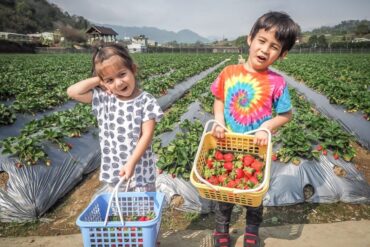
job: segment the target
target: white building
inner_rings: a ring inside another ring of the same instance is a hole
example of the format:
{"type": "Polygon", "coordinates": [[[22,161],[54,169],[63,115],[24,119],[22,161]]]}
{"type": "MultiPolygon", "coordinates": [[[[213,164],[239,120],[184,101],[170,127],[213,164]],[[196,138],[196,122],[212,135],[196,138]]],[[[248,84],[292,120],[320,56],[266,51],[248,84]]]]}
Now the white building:
{"type": "Polygon", "coordinates": [[[128,45],[127,46],[127,47],[130,53],[137,53],[146,52],[147,48],[145,45],[138,43],[133,43],[128,45]]]}

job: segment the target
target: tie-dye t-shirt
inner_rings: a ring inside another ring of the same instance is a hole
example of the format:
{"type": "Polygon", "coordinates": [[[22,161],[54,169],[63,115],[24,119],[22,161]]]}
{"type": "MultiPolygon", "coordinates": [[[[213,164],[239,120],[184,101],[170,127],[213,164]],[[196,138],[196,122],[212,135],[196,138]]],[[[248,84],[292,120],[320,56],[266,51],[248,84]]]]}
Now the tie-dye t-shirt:
{"type": "Polygon", "coordinates": [[[238,65],[232,65],[225,67],[216,79],[211,86],[211,91],[215,97],[224,102],[224,115],[227,128],[233,132],[240,133],[257,129],[264,122],[272,118],[272,109],[278,114],[288,112],[291,108],[291,103],[287,85],[283,77],[275,72],[268,70],[262,73],[252,73],[247,71],[242,64],[238,65]]]}

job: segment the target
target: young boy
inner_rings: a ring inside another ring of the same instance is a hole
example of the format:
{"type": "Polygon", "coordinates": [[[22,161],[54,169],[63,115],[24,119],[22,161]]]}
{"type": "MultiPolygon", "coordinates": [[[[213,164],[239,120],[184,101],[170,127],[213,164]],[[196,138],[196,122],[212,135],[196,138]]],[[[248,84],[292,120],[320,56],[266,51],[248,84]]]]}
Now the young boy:
{"type": "MultiPolygon", "coordinates": [[[[232,132],[242,133],[260,128],[266,128],[271,131],[283,125],[291,120],[292,116],[290,98],[287,86],[282,76],[269,70],[269,66],[273,64],[278,58],[284,58],[295,43],[300,30],[299,26],[285,13],[277,12],[268,12],[259,18],[254,25],[247,39],[249,47],[249,55],[246,64],[231,65],[224,68],[211,86],[211,91],[215,97],[214,106],[214,114],[217,121],[225,126],[232,132]],[[274,118],[272,115],[273,108],[277,114],[274,118]]],[[[232,211],[234,204],[217,202],[215,208],[216,228],[213,235],[215,247],[230,247],[229,225],[232,211]]],[[[258,207],[247,207],[246,226],[244,237],[244,247],[260,246],[260,241],[258,233],[262,220],[263,204],[258,207]]],[[[254,138],[254,145],[267,145],[267,133],[263,131],[257,131],[254,138]]],[[[213,129],[213,135],[218,138],[224,138],[224,129],[216,124],[213,129]]]]}

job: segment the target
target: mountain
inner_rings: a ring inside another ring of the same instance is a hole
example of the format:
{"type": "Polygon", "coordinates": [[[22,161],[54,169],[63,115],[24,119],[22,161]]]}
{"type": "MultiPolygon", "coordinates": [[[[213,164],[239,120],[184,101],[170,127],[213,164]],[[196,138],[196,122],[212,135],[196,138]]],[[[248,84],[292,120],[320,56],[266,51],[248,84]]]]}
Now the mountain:
{"type": "Polygon", "coordinates": [[[124,37],[131,37],[140,35],[144,35],[150,39],[156,41],[160,43],[164,43],[168,42],[175,41],[179,43],[194,43],[198,42],[207,43],[210,41],[209,40],[190,30],[186,29],[176,32],[159,29],[155,27],[136,27],[122,26],[106,24],[96,24],[101,26],[109,27],[116,31],[120,35],[117,37],[121,39],[124,37]]]}

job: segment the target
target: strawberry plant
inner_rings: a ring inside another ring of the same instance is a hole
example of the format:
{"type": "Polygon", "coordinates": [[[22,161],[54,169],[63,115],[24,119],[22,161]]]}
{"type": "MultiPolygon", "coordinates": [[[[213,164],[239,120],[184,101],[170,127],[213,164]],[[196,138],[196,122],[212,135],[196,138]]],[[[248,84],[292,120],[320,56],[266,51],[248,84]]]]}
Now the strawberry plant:
{"type": "Polygon", "coordinates": [[[192,166],[193,161],[198,148],[198,145],[203,128],[202,124],[198,120],[193,123],[186,119],[180,126],[182,132],[177,134],[175,139],[166,147],[161,147],[159,142],[153,146],[154,150],[159,157],[158,158],[157,166],[159,169],[175,176],[180,176],[186,179],[190,178],[190,173],[192,166]]]}
{"type": "Polygon", "coordinates": [[[21,162],[30,165],[36,164],[39,161],[44,161],[46,165],[50,165],[50,161],[42,146],[42,142],[49,141],[55,144],[60,149],[65,152],[67,152],[72,148],[71,144],[66,142],[64,138],[71,137],[78,137],[82,133],[87,131],[91,127],[96,126],[96,120],[91,113],[91,107],[83,104],[78,104],[72,109],[61,112],[56,112],[41,119],[30,121],[21,131],[20,136],[14,137],[9,137],[0,142],[0,144],[3,148],[1,153],[18,156],[21,162]]]}
{"type": "Polygon", "coordinates": [[[14,123],[16,119],[16,116],[12,107],[8,107],[3,104],[0,103],[0,126],[3,125],[8,125],[14,123]]]}
{"type": "Polygon", "coordinates": [[[306,54],[302,55],[298,54],[290,54],[289,59],[279,62],[274,65],[279,69],[295,77],[298,81],[302,81],[308,86],[321,93],[325,94],[331,103],[345,106],[348,111],[363,111],[365,119],[369,120],[370,112],[370,93],[369,88],[370,66],[369,54],[306,54]]]}
{"type": "Polygon", "coordinates": [[[300,158],[311,159],[313,158],[318,159],[321,153],[322,154],[326,155],[328,149],[336,153],[337,158],[341,157],[347,161],[349,161],[355,156],[355,152],[350,142],[354,138],[341,129],[338,123],[323,116],[313,109],[307,101],[301,96],[297,94],[294,90],[290,90],[293,105],[295,112],[292,121],[287,124],[280,129],[276,136],[273,137],[273,143],[281,145],[274,157],[284,163],[292,161],[295,165],[300,163],[300,158]]]}
{"type": "Polygon", "coordinates": [[[21,136],[18,138],[12,137],[8,138],[1,143],[3,149],[2,152],[4,154],[8,154],[17,155],[21,161],[28,165],[33,165],[40,160],[47,160],[47,154],[43,150],[40,140],[34,137],[26,136],[21,136]]]}

